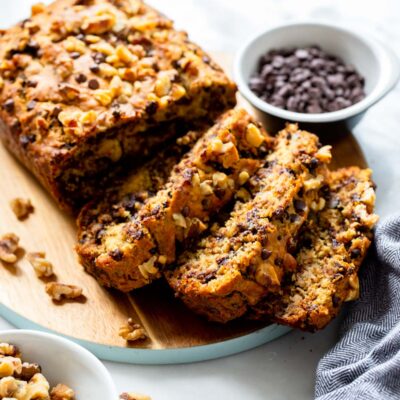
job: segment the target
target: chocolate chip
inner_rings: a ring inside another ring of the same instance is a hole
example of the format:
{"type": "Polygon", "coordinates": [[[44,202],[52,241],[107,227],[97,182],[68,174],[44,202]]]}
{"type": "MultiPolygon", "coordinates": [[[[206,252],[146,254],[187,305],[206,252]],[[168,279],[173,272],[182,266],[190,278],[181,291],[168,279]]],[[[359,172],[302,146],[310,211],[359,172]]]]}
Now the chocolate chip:
{"type": "Polygon", "coordinates": [[[89,68],[91,72],[96,73],[96,74],[99,73],[100,69],[98,65],[96,64],[93,65],[89,67],[91,68],[89,68]]]}
{"type": "Polygon", "coordinates": [[[336,296],[334,293],[332,296],[332,303],[334,307],[338,307],[340,304],[340,297],[336,296]]]}
{"type": "Polygon", "coordinates": [[[79,74],[75,77],[76,82],[81,83],[83,83],[87,81],[87,79],[86,75],[85,75],[81,73],[79,74]]]}
{"type": "Polygon", "coordinates": [[[99,88],[100,86],[98,80],[93,78],[88,81],[88,86],[90,89],[95,90],[99,88]]]}
{"type": "Polygon", "coordinates": [[[19,137],[19,141],[21,145],[25,148],[28,144],[33,143],[36,141],[36,136],[32,134],[28,135],[22,135],[19,137]]]}
{"type": "Polygon", "coordinates": [[[264,260],[266,260],[271,256],[272,252],[273,251],[268,250],[264,248],[263,250],[262,248],[261,254],[261,258],[264,260]]]}
{"type": "Polygon", "coordinates": [[[21,123],[16,117],[13,122],[11,124],[11,132],[15,134],[19,134],[21,129],[21,123]]]}
{"type": "Polygon", "coordinates": [[[31,39],[32,40],[29,40],[24,50],[24,52],[34,57],[36,57],[40,48],[39,44],[35,41],[31,39]]]}
{"type": "Polygon", "coordinates": [[[14,111],[15,105],[14,100],[10,98],[5,101],[3,106],[6,111],[10,113],[12,113],[14,111]]]}
{"type": "Polygon", "coordinates": [[[82,55],[78,52],[71,52],[70,55],[71,58],[73,59],[77,59],[82,55]]]}
{"type": "Polygon", "coordinates": [[[110,250],[109,254],[112,259],[116,261],[121,261],[123,257],[123,252],[119,249],[115,249],[111,251],[110,250]]]}
{"type": "Polygon", "coordinates": [[[274,261],[275,265],[277,266],[281,266],[283,263],[283,259],[279,257],[277,257],[274,261]]]}
{"type": "Polygon", "coordinates": [[[355,249],[352,249],[350,254],[352,259],[360,257],[361,253],[361,250],[357,248],[353,248],[355,249]]]}
{"type": "Polygon", "coordinates": [[[115,120],[116,120],[120,119],[121,115],[121,111],[117,109],[114,109],[112,112],[112,114],[115,120]]]}
{"type": "Polygon", "coordinates": [[[182,212],[181,212],[184,217],[188,217],[190,212],[190,210],[188,206],[184,206],[182,210],[182,212]]]}
{"type": "Polygon", "coordinates": [[[157,110],[158,106],[158,103],[154,101],[150,101],[146,106],[145,111],[150,115],[154,114],[157,110]]]}
{"type": "Polygon", "coordinates": [[[28,102],[27,105],[27,110],[29,110],[29,111],[34,109],[37,103],[35,102],[37,101],[32,100],[28,102]]]}
{"type": "Polygon", "coordinates": [[[38,83],[37,81],[27,80],[26,85],[28,86],[26,87],[30,87],[35,88],[36,87],[38,83]]]}
{"type": "Polygon", "coordinates": [[[295,51],[295,55],[298,59],[302,60],[307,59],[310,55],[307,49],[299,49],[295,51]]]}
{"type": "Polygon", "coordinates": [[[303,213],[306,209],[307,206],[303,200],[296,199],[295,201],[294,199],[294,207],[297,213],[303,213]]]}
{"type": "Polygon", "coordinates": [[[62,109],[61,107],[57,106],[55,106],[52,111],[51,114],[51,115],[53,118],[57,118],[60,113],[61,113],[62,109]]]}
{"type": "Polygon", "coordinates": [[[106,56],[102,53],[98,52],[92,55],[93,60],[98,64],[102,63],[106,60],[106,56]]]}

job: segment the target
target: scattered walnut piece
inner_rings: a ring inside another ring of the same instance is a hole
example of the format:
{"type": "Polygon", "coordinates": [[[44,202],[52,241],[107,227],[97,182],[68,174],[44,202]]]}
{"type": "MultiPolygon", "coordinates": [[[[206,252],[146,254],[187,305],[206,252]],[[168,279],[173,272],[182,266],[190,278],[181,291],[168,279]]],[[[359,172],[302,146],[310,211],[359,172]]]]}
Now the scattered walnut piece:
{"type": "Polygon", "coordinates": [[[75,398],[75,394],[73,390],[67,386],[63,384],[58,384],[51,390],[50,395],[50,399],[53,400],[74,400],[75,398]]]}
{"type": "Polygon", "coordinates": [[[19,237],[16,235],[12,233],[8,233],[0,237],[0,260],[1,260],[8,263],[15,263],[17,260],[16,252],[18,248],[19,241],[19,237]]]}
{"type": "Polygon", "coordinates": [[[150,396],[134,393],[131,392],[127,393],[122,393],[120,396],[120,400],[151,400],[151,398],[150,396]]]}
{"type": "Polygon", "coordinates": [[[74,285],[69,285],[56,282],[47,283],[45,289],[47,294],[55,301],[59,301],[63,299],[74,299],[79,298],[82,294],[82,288],[74,285]]]}
{"type": "Polygon", "coordinates": [[[29,199],[16,198],[12,200],[11,199],[10,205],[12,210],[16,216],[20,221],[27,219],[31,213],[33,213],[34,209],[33,205],[29,199]]]}
{"type": "Polygon", "coordinates": [[[127,325],[122,326],[119,330],[119,336],[120,336],[127,341],[132,342],[130,341],[135,341],[147,338],[147,336],[146,332],[141,325],[134,323],[134,322],[131,317],[130,319],[129,317],[127,325]]]}
{"type": "Polygon", "coordinates": [[[54,273],[52,263],[45,259],[45,252],[33,252],[27,254],[27,258],[30,263],[34,269],[36,274],[39,278],[52,276],[54,273]]]}

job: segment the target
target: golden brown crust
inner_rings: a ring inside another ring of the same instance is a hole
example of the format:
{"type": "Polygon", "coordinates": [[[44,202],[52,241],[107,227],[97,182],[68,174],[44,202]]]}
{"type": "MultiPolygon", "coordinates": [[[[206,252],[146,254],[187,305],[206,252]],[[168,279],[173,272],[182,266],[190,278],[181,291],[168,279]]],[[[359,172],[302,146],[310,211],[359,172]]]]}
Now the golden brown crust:
{"type": "Polygon", "coordinates": [[[91,164],[99,168],[116,162],[137,150],[134,138],[163,122],[180,119],[185,121],[218,114],[235,103],[235,86],[200,48],[188,41],[186,33],[175,30],[171,21],[140,1],[134,0],[59,0],[4,33],[0,39],[0,133],[7,145],[37,176],[57,200],[64,206],[68,205],[67,193],[61,192],[66,178],[61,175],[67,171],[77,180],[80,175],[94,172],[87,170],[91,164]],[[129,122],[129,130],[121,128],[129,122]]]}
{"type": "Polygon", "coordinates": [[[210,216],[214,215],[231,200],[236,192],[261,165],[273,140],[259,127],[243,109],[235,109],[223,115],[218,122],[201,137],[193,148],[173,169],[167,181],[154,196],[150,197],[129,221],[111,225],[103,232],[99,243],[86,252],[85,246],[78,246],[77,250],[86,268],[97,276],[103,284],[127,291],[147,284],[160,276],[160,268],[167,264],[174,262],[177,242],[182,244],[196,237],[206,229],[210,216]]]}
{"type": "Polygon", "coordinates": [[[247,186],[251,199],[243,203],[238,202],[230,217],[224,225],[216,229],[196,246],[194,251],[187,251],[179,258],[178,267],[165,273],[167,280],[176,293],[190,308],[214,321],[225,322],[245,314],[249,306],[255,304],[268,293],[279,291],[284,272],[296,270],[296,263],[289,250],[294,246],[297,233],[306,219],[310,209],[318,207],[318,190],[323,182],[326,169],[325,163],[330,161],[329,148],[319,149],[318,137],[298,129],[296,125],[288,125],[286,129],[278,134],[275,150],[268,156],[266,166],[256,173],[247,186]]]}
{"type": "Polygon", "coordinates": [[[308,220],[302,236],[302,243],[296,257],[300,269],[286,277],[286,282],[279,294],[269,296],[253,308],[253,317],[269,318],[279,323],[307,330],[323,329],[337,314],[343,302],[358,298],[358,270],[370,244],[372,229],[378,217],[373,214],[375,196],[370,170],[356,167],[348,167],[330,173],[328,180],[329,187],[324,194],[326,205],[324,209],[308,220]]]}

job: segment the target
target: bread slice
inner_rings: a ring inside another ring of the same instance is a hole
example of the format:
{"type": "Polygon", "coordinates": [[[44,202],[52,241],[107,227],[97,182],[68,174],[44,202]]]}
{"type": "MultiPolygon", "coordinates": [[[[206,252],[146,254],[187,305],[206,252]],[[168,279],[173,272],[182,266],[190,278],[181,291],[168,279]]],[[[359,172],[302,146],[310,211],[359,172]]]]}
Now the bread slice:
{"type": "Polygon", "coordinates": [[[375,198],[374,185],[371,179],[371,170],[349,167],[329,173],[328,184],[324,194],[325,207],[317,213],[312,213],[301,236],[301,245],[296,257],[299,270],[288,274],[280,292],[269,296],[252,309],[253,317],[270,319],[276,322],[294,327],[313,331],[325,327],[338,313],[343,302],[356,299],[359,293],[358,270],[370,244],[373,227],[378,218],[373,212],[375,198]]]}
{"type": "Polygon", "coordinates": [[[167,139],[163,134],[175,132],[166,128],[171,124],[189,124],[198,119],[213,119],[236,104],[236,86],[204,51],[189,40],[186,33],[175,29],[171,20],[139,0],[57,0],[46,7],[42,4],[32,7],[33,15],[0,35],[0,136],[6,144],[38,178],[62,208],[74,210],[98,192],[98,179],[114,169],[117,164],[132,157],[138,158],[167,139]]]}
{"type": "Polygon", "coordinates": [[[250,306],[255,304],[269,292],[275,293],[280,290],[282,279],[286,271],[296,271],[296,261],[290,253],[296,242],[296,237],[310,210],[320,208],[318,192],[323,183],[327,169],[326,165],[331,159],[329,147],[320,148],[317,137],[307,132],[299,130],[296,124],[290,124],[277,136],[275,149],[267,158],[265,166],[258,171],[247,186],[249,199],[243,203],[238,202],[230,217],[225,224],[214,229],[212,233],[201,240],[193,250],[187,251],[179,258],[177,267],[165,273],[166,278],[177,296],[181,298],[188,307],[214,321],[226,322],[244,315],[250,306]]]}
{"type": "MultiPolygon", "coordinates": [[[[130,214],[127,220],[120,220],[112,215],[108,216],[109,224],[101,229],[101,237],[97,236],[97,240],[78,245],[77,250],[83,264],[88,271],[96,276],[102,284],[126,291],[143,286],[160,277],[160,268],[175,261],[177,244],[185,244],[207,229],[211,217],[217,214],[221,208],[231,201],[238,190],[263,164],[273,141],[261,127],[243,109],[234,109],[223,115],[197,142],[192,149],[171,169],[166,169],[156,173],[163,176],[160,186],[150,184],[150,190],[154,192],[137,211],[130,214]]],[[[138,187],[132,183],[143,179],[135,173],[124,182],[122,190],[111,200],[113,209],[118,207],[121,197],[136,191],[138,187]]],[[[87,235],[88,215],[98,215],[98,207],[92,204],[82,212],[79,220],[81,241],[87,235]]],[[[147,166],[139,171],[141,175],[151,174],[152,168],[147,166]]]]}
{"type": "Polygon", "coordinates": [[[117,231],[125,224],[129,223],[149,199],[163,187],[175,166],[186,152],[191,149],[202,132],[191,132],[167,147],[156,156],[142,166],[134,169],[128,173],[119,175],[112,186],[106,187],[105,192],[101,198],[90,202],[83,207],[77,218],[78,236],[78,242],[76,249],[81,263],[88,272],[95,276],[99,283],[110,287],[110,280],[114,280],[122,285],[125,278],[118,276],[118,270],[111,276],[104,270],[96,267],[96,259],[106,251],[105,242],[110,242],[115,234],[116,245],[114,251],[110,251],[110,257],[117,260],[122,256],[118,247],[117,231]]]}

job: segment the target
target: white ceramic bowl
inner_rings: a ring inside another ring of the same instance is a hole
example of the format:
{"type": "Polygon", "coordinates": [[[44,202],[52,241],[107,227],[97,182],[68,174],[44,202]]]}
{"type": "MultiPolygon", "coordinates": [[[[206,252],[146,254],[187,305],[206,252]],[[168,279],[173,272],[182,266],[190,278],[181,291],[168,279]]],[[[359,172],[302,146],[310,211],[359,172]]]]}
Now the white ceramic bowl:
{"type": "Polygon", "coordinates": [[[287,121],[293,121],[311,124],[323,124],[337,122],[344,122],[352,128],[362,117],[366,110],[386,95],[398,81],[400,72],[399,61],[395,54],[381,42],[369,35],[355,32],[339,26],[315,22],[302,22],[283,25],[271,29],[257,36],[247,43],[237,55],[234,68],[234,76],[241,94],[259,111],[271,117],[287,121]],[[365,85],[366,97],[361,101],[349,107],[338,111],[315,114],[298,113],[282,109],[268,104],[251,91],[248,85],[249,79],[256,71],[259,59],[265,53],[274,48],[306,46],[316,44],[327,52],[340,57],[348,64],[354,65],[360,74],[365,77],[365,85]]]}
{"type": "Polygon", "coordinates": [[[23,355],[23,360],[37,363],[41,365],[43,373],[53,387],[58,383],[63,383],[69,386],[75,391],[77,400],[116,400],[118,397],[114,384],[108,372],[104,366],[97,358],[84,348],[64,338],[55,335],[37,331],[25,330],[9,330],[5,331],[0,331],[0,342],[5,342],[17,345],[20,349],[23,355]]]}

